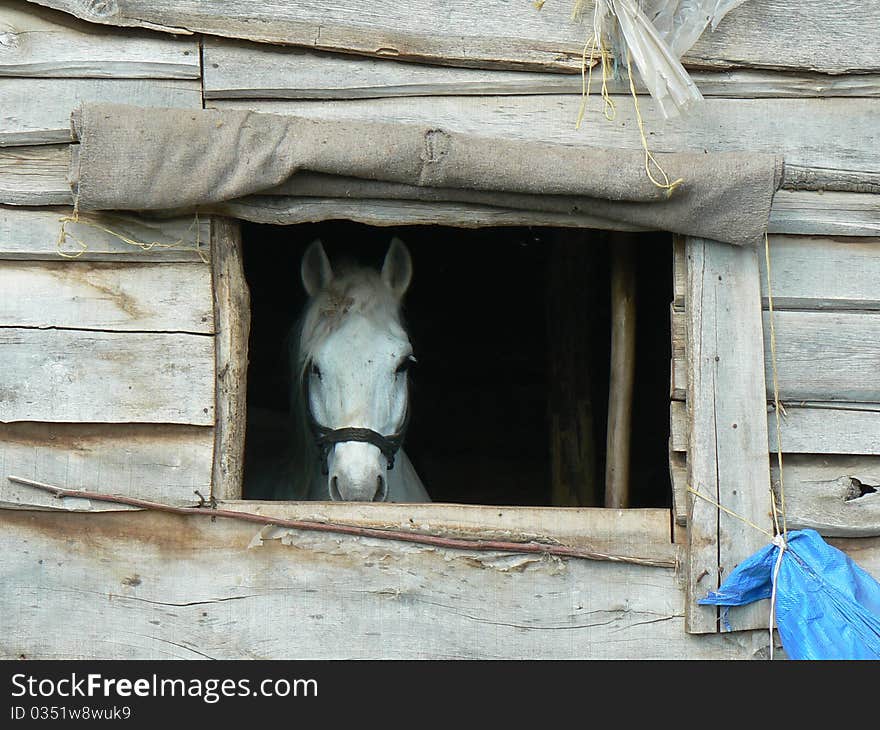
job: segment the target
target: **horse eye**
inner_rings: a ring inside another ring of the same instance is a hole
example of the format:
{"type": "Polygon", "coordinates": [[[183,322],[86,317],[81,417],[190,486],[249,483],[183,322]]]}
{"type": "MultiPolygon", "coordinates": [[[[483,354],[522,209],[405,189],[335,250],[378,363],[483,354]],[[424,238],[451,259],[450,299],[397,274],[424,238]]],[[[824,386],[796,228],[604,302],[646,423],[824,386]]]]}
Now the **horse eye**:
{"type": "Polygon", "coordinates": [[[411,366],[417,362],[416,358],[412,354],[400,362],[396,369],[396,373],[399,374],[407,372],[411,366]]]}
{"type": "Polygon", "coordinates": [[[322,376],[319,367],[315,364],[313,363],[311,367],[311,374],[318,378],[320,380],[322,376]]]}

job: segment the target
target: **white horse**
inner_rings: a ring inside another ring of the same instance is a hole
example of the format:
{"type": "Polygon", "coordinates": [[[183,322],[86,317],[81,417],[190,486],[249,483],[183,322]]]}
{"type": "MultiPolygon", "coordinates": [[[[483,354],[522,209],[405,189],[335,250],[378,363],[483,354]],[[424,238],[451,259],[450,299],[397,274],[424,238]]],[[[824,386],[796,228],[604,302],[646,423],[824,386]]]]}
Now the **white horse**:
{"type": "Polygon", "coordinates": [[[307,248],[301,263],[301,278],[309,298],[292,341],[292,444],[281,468],[272,477],[274,498],[346,501],[430,502],[430,498],[409,459],[400,448],[409,418],[408,369],[415,360],[410,342],[401,320],[401,303],[412,276],[412,262],[405,244],[395,237],[387,251],[381,272],[360,267],[334,272],[321,242],[316,240],[307,248]]]}

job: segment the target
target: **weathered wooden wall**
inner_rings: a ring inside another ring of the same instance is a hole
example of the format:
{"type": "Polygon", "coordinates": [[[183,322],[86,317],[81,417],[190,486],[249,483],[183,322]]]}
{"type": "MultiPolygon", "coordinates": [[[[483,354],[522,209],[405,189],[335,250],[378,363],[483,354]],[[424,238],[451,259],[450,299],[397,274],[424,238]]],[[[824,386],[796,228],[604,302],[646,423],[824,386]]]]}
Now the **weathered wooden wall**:
{"type": "MultiPolygon", "coordinates": [[[[274,6],[239,0],[217,15],[200,1],[83,3],[78,0],[12,0],[0,8],[0,290],[17,292],[0,300],[4,368],[0,369],[0,500],[3,544],[0,655],[38,657],[738,657],[762,655],[766,631],[695,637],[685,631],[714,631],[714,616],[691,611],[700,564],[728,569],[754,541],[704,503],[691,525],[692,547],[719,525],[723,539],[684,556],[688,472],[707,475],[723,460],[726,476],[743,464],[730,445],[693,441],[695,423],[717,425],[726,413],[749,420],[760,392],[745,404],[729,403],[715,385],[688,372],[687,354],[706,319],[688,308],[688,292],[697,291],[683,241],[676,247],[670,457],[675,493],[676,545],[665,514],[512,511],[389,506],[379,515],[336,504],[315,518],[536,534],[661,554],[682,567],[658,568],[590,561],[463,553],[352,538],[301,535],[255,543],[252,525],[147,514],[49,514],[20,508],[110,510],[96,503],[64,504],[11,487],[2,477],[12,473],[65,486],[105,489],[180,504],[193,504],[195,492],[236,497],[239,367],[231,352],[248,337],[234,313],[244,312],[233,229],[218,221],[115,215],[82,216],[58,251],[60,219],[71,213],[69,112],[81,101],[124,101],[145,106],[244,108],[319,118],[412,120],[490,136],[551,140],[577,146],[638,147],[635,113],[625,87],[612,84],[618,118],[606,123],[593,97],[584,126],[576,131],[584,26],[568,22],[569,3],[440,6],[429,1],[274,6]],[[223,230],[223,256],[208,263],[212,231],[223,230]],[[158,246],[136,248],[110,232],[158,246]]],[[[744,3],[684,59],[708,100],[694,115],[666,122],[644,94],[639,100],[653,151],[757,149],[786,155],[786,175],[771,212],[772,288],[777,311],[788,527],[813,526],[879,575],[880,395],[876,389],[880,303],[874,288],[880,254],[880,42],[875,4],[808,0],[793,14],[782,0],[744,3]]],[[[591,216],[544,215],[477,204],[355,200],[327,195],[290,201],[263,195],[242,203],[248,215],[268,222],[293,223],[345,218],[376,224],[607,226],[591,216]]],[[[735,437],[757,458],[748,464],[763,486],[764,455],[777,447],[772,411],[768,425],[735,437]]],[[[752,375],[770,382],[766,342],[752,341],[752,375]]],[[[737,495],[737,508],[761,518],[763,493],[737,495]]],[[[715,497],[732,498],[739,486],[722,478],[715,497]]],[[[717,301],[739,304],[722,290],[717,301]]],[[[758,287],[766,272],[758,255],[758,287]]]]}
{"type": "MultiPolygon", "coordinates": [[[[259,527],[229,520],[142,513],[68,514],[0,511],[0,548],[6,557],[0,564],[0,655],[4,658],[451,658],[753,658],[766,656],[767,631],[693,638],[684,632],[683,589],[674,568],[653,568],[602,561],[546,559],[536,556],[444,550],[363,538],[269,531],[261,541],[259,527]]],[[[668,513],[658,509],[652,513],[626,512],[594,522],[588,510],[577,520],[582,533],[594,532],[599,545],[630,546],[673,560],[678,548],[668,542],[668,513]]],[[[419,521],[428,521],[430,512],[423,509],[419,521]]]]}
{"type": "Polygon", "coordinates": [[[0,348],[0,501],[10,505],[52,503],[35,495],[23,497],[5,481],[9,473],[74,488],[93,487],[181,504],[198,502],[195,489],[208,496],[211,487],[215,414],[214,304],[210,252],[211,221],[191,217],[155,219],[123,214],[85,215],[67,226],[68,237],[60,241],[62,219],[72,214],[70,190],[65,181],[72,109],[83,100],[112,100],[144,105],[201,107],[199,48],[195,39],[177,39],[154,33],[118,33],[15,2],[0,7],[0,178],[0,348]]]}

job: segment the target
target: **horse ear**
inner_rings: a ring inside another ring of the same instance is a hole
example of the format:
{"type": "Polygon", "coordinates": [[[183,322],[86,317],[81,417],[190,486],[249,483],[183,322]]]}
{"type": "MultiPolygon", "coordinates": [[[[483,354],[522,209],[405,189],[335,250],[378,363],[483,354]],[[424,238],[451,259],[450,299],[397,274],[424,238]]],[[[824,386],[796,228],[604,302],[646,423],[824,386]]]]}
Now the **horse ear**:
{"type": "Polygon", "coordinates": [[[314,296],[328,285],[333,278],[333,273],[330,263],[320,239],[316,239],[309,246],[305,252],[301,264],[301,276],[304,287],[309,297],[314,296]]]}
{"type": "Polygon", "coordinates": [[[398,299],[402,298],[410,285],[412,274],[412,263],[410,254],[406,246],[400,239],[395,237],[392,241],[388,251],[385,257],[381,274],[383,280],[389,287],[398,299]]]}

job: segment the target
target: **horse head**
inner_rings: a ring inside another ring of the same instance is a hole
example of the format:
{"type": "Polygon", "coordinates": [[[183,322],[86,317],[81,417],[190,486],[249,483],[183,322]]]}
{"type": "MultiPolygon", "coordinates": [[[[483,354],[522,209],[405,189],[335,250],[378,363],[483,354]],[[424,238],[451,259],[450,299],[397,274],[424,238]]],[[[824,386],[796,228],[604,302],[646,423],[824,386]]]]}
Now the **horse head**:
{"type": "Polygon", "coordinates": [[[333,500],[384,501],[394,498],[391,476],[409,417],[408,369],[415,360],[410,341],[401,320],[401,303],[412,276],[412,262],[405,244],[395,237],[387,251],[381,271],[359,268],[335,272],[320,241],[314,241],[303,255],[300,274],[309,299],[302,322],[297,368],[306,420],[318,451],[328,497],[333,500]]]}

